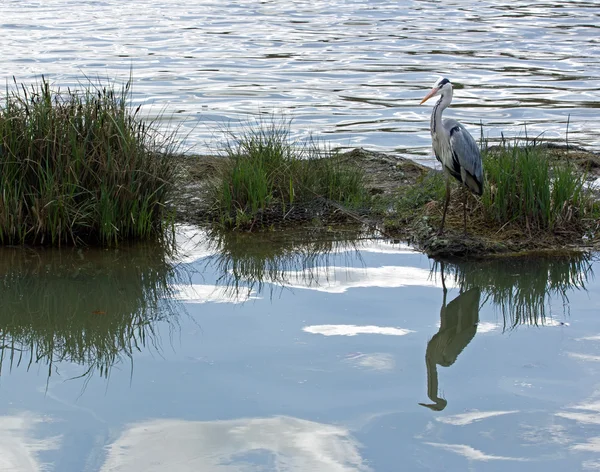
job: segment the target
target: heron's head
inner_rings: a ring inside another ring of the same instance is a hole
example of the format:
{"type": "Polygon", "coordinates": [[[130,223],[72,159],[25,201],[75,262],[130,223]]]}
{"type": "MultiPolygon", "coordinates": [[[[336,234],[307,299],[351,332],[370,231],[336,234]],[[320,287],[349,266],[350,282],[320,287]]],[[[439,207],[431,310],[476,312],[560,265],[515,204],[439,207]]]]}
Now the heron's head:
{"type": "Polygon", "coordinates": [[[437,80],[432,89],[422,100],[419,104],[422,104],[432,97],[442,94],[445,92],[452,92],[452,85],[450,81],[446,78],[441,78],[437,80]]]}

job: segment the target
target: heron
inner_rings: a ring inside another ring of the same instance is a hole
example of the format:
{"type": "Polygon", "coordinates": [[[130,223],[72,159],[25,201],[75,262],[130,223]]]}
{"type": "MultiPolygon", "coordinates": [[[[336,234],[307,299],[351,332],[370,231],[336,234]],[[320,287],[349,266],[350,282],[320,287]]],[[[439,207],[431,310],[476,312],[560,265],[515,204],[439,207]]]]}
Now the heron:
{"type": "MultiPolygon", "coordinates": [[[[457,180],[473,193],[479,196],[483,195],[483,169],[481,155],[475,140],[462,124],[452,119],[442,119],[442,113],[450,105],[453,95],[452,83],[446,78],[441,78],[436,81],[431,91],[419,102],[422,104],[432,97],[440,95],[440,98],[434,106],[431,116],[430,128],[432,140],[432,146],[437,160],[441,163],[446,174],[446,193],[443,214],[439,234],[443,233],[444,225],[448,206],[450,199],[450,175],[457,180]]],[[[464,209],[463,220],[465,235],[467,231],[466,220],[466,204],[467,193],[463,188],[464,196],[464,209]]]]}

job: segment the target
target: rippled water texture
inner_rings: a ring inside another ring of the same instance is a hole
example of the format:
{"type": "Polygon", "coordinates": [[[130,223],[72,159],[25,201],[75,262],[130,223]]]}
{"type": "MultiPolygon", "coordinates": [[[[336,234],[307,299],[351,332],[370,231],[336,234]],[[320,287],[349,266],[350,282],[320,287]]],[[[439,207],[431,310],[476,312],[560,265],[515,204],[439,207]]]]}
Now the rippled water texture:
{"type": "Polygon", "coordinates": [[[327,232],[280,239],[270,233],[261,242],[242,234],[225,234],[211,240],[195,228],[179,228],[180,253],[174,256],[155,246],[122,247],[118,250],[42,250],[2,248],[0,259],[0,470],[14,472],[244,472],[267,471],[296,472],[481,471],[510,472],[598,470],[600,445],[600,287],[597,262],[584,255],[573,259],[490,261],[437,265],[404,245],[360,239],[360,234],[327,232]]]}
{"type": "Polygon", "coordinates": [[[600,47],[600,3],[589,1],[532,2],[459,0],[439,2],[370,0],[286,1],[181,1],[137,0],[133,1],[5,0],[0,4],[0,74],[5,80],[32,81],[44,74],[61,86],[85,83],[85,76],[125,80],[133,67],[136,101],[146,104],[146,113],[164,114],[182,125],[182,130],[195,153],[218,147],[222,128],[262,112],[282,112],[294,120],[293,132],[297,137],[313,133],[336,145],[374,148],[406,154],[429,155],[428,117],[430,109],[417,103],[440,74],[457,83],[453,109],[447,112],[471,127],[472,134],[479,137],[479,122],[484,123],[486,136],[523,134],[526,122],[528,134],[564,139],[570,114],[569,141],[596,148],[600,145],[599,129],[600,47]]]}

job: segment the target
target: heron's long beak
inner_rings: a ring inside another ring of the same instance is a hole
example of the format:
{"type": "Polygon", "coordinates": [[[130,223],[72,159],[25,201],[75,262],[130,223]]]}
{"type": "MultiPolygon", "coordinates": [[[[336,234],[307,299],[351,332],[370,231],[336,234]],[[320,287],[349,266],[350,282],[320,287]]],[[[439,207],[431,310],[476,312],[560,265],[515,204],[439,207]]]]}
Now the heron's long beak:
{"type": "Polygon", "coordinates": [[[422,104],[425,102],[430,98],[435,95],[435,94],[438,90],[438,88],[434,88],[422,99],[423,100],[419,103],[422,104]]]}

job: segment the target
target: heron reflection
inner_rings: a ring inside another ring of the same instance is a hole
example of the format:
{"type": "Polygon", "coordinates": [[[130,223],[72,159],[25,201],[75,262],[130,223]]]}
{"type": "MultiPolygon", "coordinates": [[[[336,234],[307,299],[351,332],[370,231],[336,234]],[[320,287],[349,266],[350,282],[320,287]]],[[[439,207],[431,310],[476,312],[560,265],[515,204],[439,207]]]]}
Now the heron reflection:
{"type": "Polygon", "coordinates": [[[447,400],[438,396],[439,388],[437,366],[450,367],[473,338],[476,333],[479,320],[479,310],[481,291],[479,287],[474,287],[461,293],[450,303],[446,304],[447,290],[444,283],[444,273],[442,264],[443,302],[440,312],[440,328],[428,343],[426,351],[427,383],[427,392],[429,399],[434,403],[418,403],[435,411],[441,411],[447,406],[447,400]]]}

